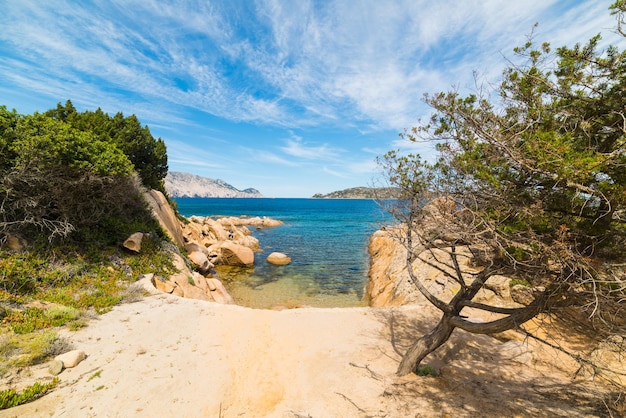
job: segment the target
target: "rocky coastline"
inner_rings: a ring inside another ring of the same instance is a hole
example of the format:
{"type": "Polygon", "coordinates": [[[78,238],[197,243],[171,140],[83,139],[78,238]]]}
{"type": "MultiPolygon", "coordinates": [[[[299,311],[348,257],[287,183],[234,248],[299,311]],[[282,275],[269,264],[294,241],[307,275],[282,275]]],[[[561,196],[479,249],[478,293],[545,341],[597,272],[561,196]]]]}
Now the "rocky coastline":
{"type": "MultiPolygon", "coordinates": [[[[145,193],[145,198],[152,208],[153,214],[172,241],[185,250],[185,255],[181,253],[175,245],[170,248],[171,256],[176,272],[168,277],[161,277],[150,274],[141,276],[135,286],[151,294],[166,293],[185,298],[204,300],[224,304],[234,304],[233,300],[216,274],[214,268],[217,264],[248,267],[254,265],[254,252],[260,251],[258,240],[252,236],[251,228],[262,229],[282,225],[282,221],[264,217],[208,217],[192,216],[188,218],[179,219],[163,194],[155,189],[145,193]]],[[[128,251],[140,252],[143,234],[137,233],[128,238],[123,245],[128,251]]],[[[280,253],[273,253],[266,259],[269,263],[286,264],[291,261],[287,255],[280,253]]]]}

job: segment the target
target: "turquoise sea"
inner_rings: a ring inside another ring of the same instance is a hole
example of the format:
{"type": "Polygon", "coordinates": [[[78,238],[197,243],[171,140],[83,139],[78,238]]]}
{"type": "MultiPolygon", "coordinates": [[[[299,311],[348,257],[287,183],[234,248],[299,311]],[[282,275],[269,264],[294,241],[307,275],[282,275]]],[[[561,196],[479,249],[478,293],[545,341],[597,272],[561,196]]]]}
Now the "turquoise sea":
{"type": "Polygon", "coordinates": [[[364,199],[252,198],[175,198],[179,212],[185,216],[265,216],[283,221],[283,226],[253,231],[253,235],[259,240],[263,252],[255,254],[255,266],[251,268],[218,267],[218,274],[237,303],[246,306],[265,308],[285,306],[361,306],[364,286],[366,282],[369,264],[367,249],[369,237],[384,224],[392,223],[390,215],[375,200],[364,199]],[[292,263],[285,266],[271,265],[264,260],[273,251],[283,252],[292,258],[292,263]]]}

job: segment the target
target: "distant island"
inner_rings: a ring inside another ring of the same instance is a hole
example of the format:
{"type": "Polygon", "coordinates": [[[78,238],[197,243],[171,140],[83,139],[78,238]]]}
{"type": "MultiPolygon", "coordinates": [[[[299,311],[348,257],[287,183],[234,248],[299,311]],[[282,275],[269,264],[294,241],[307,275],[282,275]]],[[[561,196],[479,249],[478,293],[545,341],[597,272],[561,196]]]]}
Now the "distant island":
{"type": "Polygon", "coordinates": [[[350,188],[325,194],[318,193],[312,196],[314,198],[348,198],[379,199],[394,199],[398,197],[398,189],[391,187],[376,188],[368,187],[353,187],[355,188],[350,188]]]}
{"type": "Polygon", "coordinates": [[[174,198],[181,197],[213,197],[236,198],[260,198],[264,196],[258,190],[251,188],[240,190],[220,179],[213,179],[183,172],[168,172],[164,180],[164,186],[169,195],[174,198]]]}

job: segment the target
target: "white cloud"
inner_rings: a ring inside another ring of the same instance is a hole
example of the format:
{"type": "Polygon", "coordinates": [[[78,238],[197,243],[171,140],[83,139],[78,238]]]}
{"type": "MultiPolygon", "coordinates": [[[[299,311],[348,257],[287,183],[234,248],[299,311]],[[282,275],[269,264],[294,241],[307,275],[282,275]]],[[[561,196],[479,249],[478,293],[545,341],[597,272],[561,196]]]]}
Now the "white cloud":
{"type": "Polygon", "coordinates": [[[296,157],[307,160],[333,160],[337,159],[342,150],[332,147],[327,144],[317,145],[308,145],[300,137],[292,136],[292,138],[286,140],[286,145],[279,147],[281,151],[293,157],[296,157]]]}

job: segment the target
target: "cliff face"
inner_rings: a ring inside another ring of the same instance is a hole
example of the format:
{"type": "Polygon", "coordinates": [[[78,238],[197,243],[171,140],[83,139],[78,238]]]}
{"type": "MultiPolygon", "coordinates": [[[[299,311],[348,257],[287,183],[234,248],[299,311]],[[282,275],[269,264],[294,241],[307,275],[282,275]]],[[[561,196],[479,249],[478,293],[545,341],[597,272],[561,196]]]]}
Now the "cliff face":
{"type": "Polygon", "coordinates": [[[251,188],[240,190],[225,182],[219,179],[213,179],[187,173],[179,172],[169,172],[166,177],[164,183],[166,190],[171,197],[226,197],[230,198],[235,197],[264,197],[258,190],[251,188]]]}

